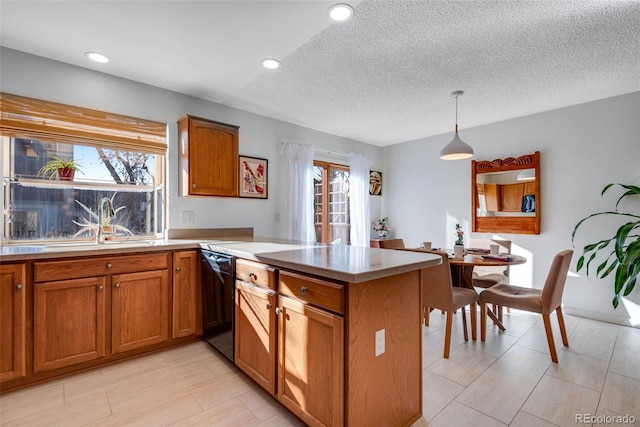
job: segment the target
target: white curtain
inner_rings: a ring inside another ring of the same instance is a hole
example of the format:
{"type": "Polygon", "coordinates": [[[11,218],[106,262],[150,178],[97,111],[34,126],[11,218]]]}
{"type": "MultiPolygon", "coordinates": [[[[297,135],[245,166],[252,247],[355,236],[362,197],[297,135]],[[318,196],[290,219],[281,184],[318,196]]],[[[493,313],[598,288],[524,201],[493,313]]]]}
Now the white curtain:
{"type": "Polygon", "coordinates": [[[314,150],[313,146],[298,142],[283,142],[283,148],[286,152],[289,171],[289,195],[288,199],[289,207],[288,212],[287,237],[292,240],[312,242],[316,240],[313,220],[314,198],[313,166],[314,150]]]}
{"type": "Polygon", "coordinates": [[[350,219],[351,227],[350,238],[352,246],[359,246],[368,247],[370,243],[370,212],[369,179],[371,162],[367,158],[360,154],[355,154],[351,153],[349,156],[350,176],[350,219]]]}

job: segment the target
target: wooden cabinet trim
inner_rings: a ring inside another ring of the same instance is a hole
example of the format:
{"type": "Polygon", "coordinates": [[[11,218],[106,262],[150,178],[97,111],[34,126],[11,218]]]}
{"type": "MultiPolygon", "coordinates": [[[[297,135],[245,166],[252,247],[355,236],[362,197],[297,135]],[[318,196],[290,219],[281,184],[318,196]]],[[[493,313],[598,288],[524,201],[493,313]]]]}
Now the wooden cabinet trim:
{"type": "Polygon", "coordinates": [[[38,261],[34,263],[34,282],[45,282],[59,280],[64,280],[87,277],[101,276],[133,272],[166,269],[169,265],[170,252],[160,252],[162,253],[96,257],[86,257],[82,258],[47,261],[38,261]]]}
{"type": "Polygon", "coordinates": [[[299,274],[286,271],[280,271],[279,275],[278,290],[280,294],[291,296],[313,305],[341,314],[345,314],[345,287],[344,285],[299,274]]]}
{"type": "Polygon", "coordinates": [[[266,287],[275,290],[276,286],[276,268],[260,263],[237,258],[236,263],[236,279],[240,280],[244,282],[266,287]]]}

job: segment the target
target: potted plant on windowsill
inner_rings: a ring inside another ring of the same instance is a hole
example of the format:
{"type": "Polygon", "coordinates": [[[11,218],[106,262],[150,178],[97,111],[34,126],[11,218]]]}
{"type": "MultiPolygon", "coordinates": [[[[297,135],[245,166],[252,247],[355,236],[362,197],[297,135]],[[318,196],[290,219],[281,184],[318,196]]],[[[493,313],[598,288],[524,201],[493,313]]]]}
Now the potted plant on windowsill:
{"type": "Polygon", "coordinates": [[[38,175],[47,176],[51,179],[55,177],[63,181],[72,181],[74,178],[76,170],[82,170],[78,162],[73,159],[65,159],[55,155],[52,155],[50,160],[39,170],[38,175]]]}
{"type": "MultiPolygon", "coordinates": [[[[89,219],[83,217],[80,221],[72,221],[82,228],[72,237],[74,238],[78,237],[85,233],[89,233],[92,237],[98,235],[99,228],[102,228],[103,233],[105,233],[105,240],[111,240],[119,233],[120,233],[130,236],[135,236],[129,229],[122,225],[116,223],[116,216],[121,210],[125,209],[125,206],[121,206],[113,209],[113,215],[105,216],[101,219],[103,223],[99,224],[100,216],[91,209],[77,200],[75,201],[90,215],[89,219]]],[[[112,205],[116,194],[115,192],[110,199],[112,205]]]]}
{"type": "Polygon", "coordinates": [[[615,271],[614,284],[614,297],[612,303],[614,308],[618,307],[620,295],[628,296],[633,290],[640,272],[640,214],[619,211],[618,206],[623,199],[632,196],[640,197],[640,187],[619,183],[606,185],[600,194],[602,195],[613,186],[619,186],[626,190],[617,201],[614,210],[595,213],[588,216],[579,221],[572,232],[572,243],[575,247],[575,236],[578,229],[586,220],[599,216],[613,216],[628,221],[620,226],[613,236],[584,246],[582,254],[578,260],[576,271],[580,271],[584,266],[588,277],[590,271],[589,266],[599,253],[610,251],[604,260],[597,267],[595,273],[597,278],[604,278],[615,271]],[[610,244],[613,244],[613,249],[609,248],[610,244]]]}

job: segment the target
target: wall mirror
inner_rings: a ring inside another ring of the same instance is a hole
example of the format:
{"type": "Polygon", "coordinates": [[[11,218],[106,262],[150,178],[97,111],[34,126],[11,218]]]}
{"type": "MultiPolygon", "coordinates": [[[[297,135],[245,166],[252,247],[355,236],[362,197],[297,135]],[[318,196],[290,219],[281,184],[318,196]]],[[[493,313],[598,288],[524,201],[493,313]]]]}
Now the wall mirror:
{"type": "Polygon", "coordinates": [[[472,172],[471,176],[472,196],[472,231],[480,232],[526,234],[540,234],[540,168],[539,152],[525,155],[515,158],[496,159],[491,161],[471,161],[472,172]]]}

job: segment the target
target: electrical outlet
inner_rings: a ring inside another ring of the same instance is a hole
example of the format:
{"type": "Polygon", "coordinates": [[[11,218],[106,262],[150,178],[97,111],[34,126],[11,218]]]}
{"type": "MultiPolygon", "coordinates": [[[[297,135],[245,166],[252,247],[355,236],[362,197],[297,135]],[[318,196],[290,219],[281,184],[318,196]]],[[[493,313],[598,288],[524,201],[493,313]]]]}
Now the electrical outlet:
{"type": "Polygon", "coordinates": [[[181,223],[187,225],[194,225],[195,223],[195,213],[192,211],[182,211],[181,214],[181,223]]]}
{"type": "Polygon", "coordinates": [[[376,331],[375,334],[375,356],[377,357],[384,353],[385,351],[385,331],[383,328],[382,330],[376,331]]]}

